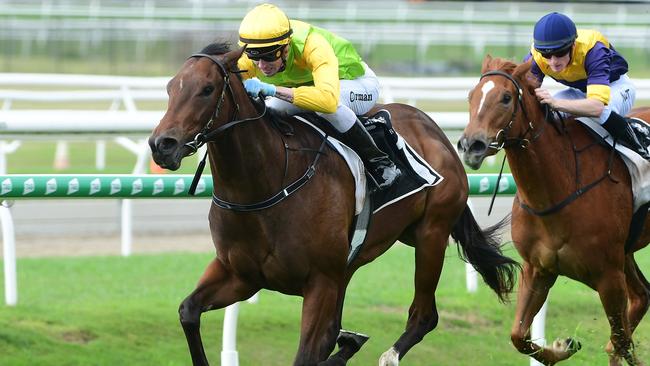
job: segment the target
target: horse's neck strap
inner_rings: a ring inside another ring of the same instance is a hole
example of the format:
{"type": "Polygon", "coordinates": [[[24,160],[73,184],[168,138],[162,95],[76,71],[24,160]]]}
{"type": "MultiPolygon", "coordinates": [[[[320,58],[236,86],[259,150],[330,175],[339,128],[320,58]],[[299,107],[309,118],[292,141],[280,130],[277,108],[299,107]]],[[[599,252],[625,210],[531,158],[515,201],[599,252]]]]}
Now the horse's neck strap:
{"type": "Polygon", "coordinates": [[[608,159],[608,167],[606,172],[602,176],[583,186],[580,186],[580,182],[578,168],[577,164],[578,160],[576,156],[576,184],[578,187],[574,192],[558,203],[546,209],[541,210],[537,210],[520,201],[519,203],[522,208],[532,215],[541,216],[546,216],[557,212],[596,186],[604,180],[609,177],[612,181],[617,182],[611,175],[611,173],[614,157],[616,153],[615,149],[612,148],[608,159]]]}
{"type": "Polygon", "coordinates": [[[221,208],[235,211],[244,212],[256,211],[272,207],[291,195],[307,183],[314,175],[316,170],[316,166],[321,154],[324,154],[324,151],[328,137],[324,136],[322,142],[318,150],[313,161],[302,176],[269,198],[259,202],[250,204],[241,204],[229,202],[219,198],[213,192],[212,202],[217,206],[221,208]]]}

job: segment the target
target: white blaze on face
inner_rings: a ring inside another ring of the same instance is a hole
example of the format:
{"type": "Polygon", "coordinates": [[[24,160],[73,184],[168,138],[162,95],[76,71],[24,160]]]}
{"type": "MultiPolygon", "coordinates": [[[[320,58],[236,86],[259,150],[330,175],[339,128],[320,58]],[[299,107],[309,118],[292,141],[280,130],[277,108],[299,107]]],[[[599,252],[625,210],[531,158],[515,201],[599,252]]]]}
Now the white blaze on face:
{"type": "Polygon", "coordinates": [[[180,79],[179,90],[181,90],[183,89],[183,78],[180,79]]]}
{"type": "Polygon", "coordinates": [[[483,85],[481,89],[482,95],[480,103],[478,107],[476,115],[478,116],[482,108],[482,106],[486,98],[488,92],[493,89],[495,85],[493,81],[490,80],[483,85]]]}

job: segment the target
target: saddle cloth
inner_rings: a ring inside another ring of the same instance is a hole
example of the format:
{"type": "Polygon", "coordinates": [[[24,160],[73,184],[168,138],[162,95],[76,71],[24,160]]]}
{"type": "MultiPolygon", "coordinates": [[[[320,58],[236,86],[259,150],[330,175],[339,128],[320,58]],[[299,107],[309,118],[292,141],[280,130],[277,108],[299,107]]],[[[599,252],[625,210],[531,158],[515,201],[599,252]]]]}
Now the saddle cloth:
{"type": "MultiPolygon", "coordinates": [[[[650,202],[650,162],[641,157],[630,149],[620,144],[616,144],[616,148],[626,165],[630,174],[632,183],[632,188],[634,200],[634,212],[644,204],[650,202]]],[[[600,125],[588,118],[575,118],[579,121],[591,129],[595,133],[599,135],[608,145],[613,146],[613,140],[608,132],[600,125]]],[[[632,122],[635,130],[643,129],[643,124],[647,130],[650,126],[647,122],[635,117],[632,122]]]]}
{"type": "MultiPolygon", "coordinates": [[[[383,110],[365,121],[364,125],[375,127],[367,129],[375,139],[377,144],[382,151],[386,152],[402,171],[403,175],[389,188],[372,194],[372,211],[375,213],[393,203],[422,190],[426,187],[438,185],[444,177],[436,171],[421,157],[414,151],[402,137],[393,130],[390,124],[390,115],[388,111],[383,110]],[[376,132],[382,132],[385,138],[376,138],[376,132]]],[[[363,162],[355,152],[334,137],[327,134],[313,122],[307,119],[305,115],[295,115],[294,118],[309,125],[323,136],[327,136],[328,144],[340,154],[346,162],[355,180],[355,215],[360,214],[367,200],[371,199],[363,162]]]]}

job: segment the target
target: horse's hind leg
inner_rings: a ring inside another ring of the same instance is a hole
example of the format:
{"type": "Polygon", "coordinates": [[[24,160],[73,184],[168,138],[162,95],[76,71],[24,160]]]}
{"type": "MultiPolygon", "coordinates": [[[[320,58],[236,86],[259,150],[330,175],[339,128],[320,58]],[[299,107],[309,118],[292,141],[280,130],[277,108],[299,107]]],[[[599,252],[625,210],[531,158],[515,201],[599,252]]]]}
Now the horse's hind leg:
{"type": "Polygon", "coordinates": [[[621,271],[610,271],[604,273],[597,285],[598,292],[609,322],[611,331],[610,340],[614,348],[609,355],[610,361],[610,365],[620,365],[623,358],[630,365],[642,365],[635,354],[631,335],[632,329],[627,312],[627,303],[628,295],[625,276],[621,271]]]}
{"type": "Polygon", "coordinates": [[[435,225],[420,225],[416,231],[415,260],[415,295],[409,310],[409,314],[405,331],[391,348],[382,355],[379,361],[379,366],[391,366],[398,365],[400,360],[413,346],[421,341],[425,335],[434,329],[438,323],[438,314],[435,301],[435,292],[443,266],[445,249],[446,249],[451,225],[447,226],[441,218],[435,225]]]}
{"type": "Polygon", "coordinates": [[[569,357],[579,350],[580,346],[575,340],[570,339],[556,340],[551,347],[540,347],[531,340],[530,328],[534,318],[546,300],[549,291],[557,279],[557,275],[551,273],[543,272],[538,268],[533,266],[528,262],[524,262],[520,277],[515,316],[511,332],[511,341],[520,353],[527,355],[546,365],[552,365],[569,357]]]}
{"type": "Polygon", "coordinates": [[[208,365],[200,333],[200,317],[203,312],[214,309],[222,308],[238,301],[245,300],[254,294],[258,289],[246,284],[229,272],[216,257],[207,267],[196,288],[181,304],[179,308],[180,321],[188,343],[193,365],[208,365]]]}

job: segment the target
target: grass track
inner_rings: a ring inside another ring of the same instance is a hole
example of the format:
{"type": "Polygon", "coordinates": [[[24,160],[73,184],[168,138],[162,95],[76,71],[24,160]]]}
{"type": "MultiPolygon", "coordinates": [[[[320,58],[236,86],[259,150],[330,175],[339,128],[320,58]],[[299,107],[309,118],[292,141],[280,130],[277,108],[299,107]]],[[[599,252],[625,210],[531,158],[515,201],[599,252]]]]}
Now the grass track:
{"type": "MultiPolygon", "coordinates": [[[[95,257],[20,259],[18,263],[19,304],[16,308],[0,307],[0,365],[188,365],[189,359],[176,311],[179,303],[191,290],[211,257],[207,254],[174,253],[128,257],[95,257]]],[[[477,294],[468,294],[464,288],[464,266],[453,247],[447,250],[447,259],[437,294],[440,322],[437,328],[409,353],[403,361],[403,365],[527,365],[527,359],[516,352],[509,342],[509,330],[515,303],[501,305],[485,286],[480,286],[477,294]]],[[[403,329],[412,294],[413,250],[402,245],[397,245],[378,260],[359,270],[349,287],[344,314],[344,328],[369,334],[371,339],[349,365],[375,365],[379,356],[395,341],[403,329]]],[[[300,314],[300,298],[263,291],[258,304],[244,304],[240,310],[238,341],[241,365],[286,365],[291,363],[297,346],[300,314]]],[[[607,363],[603,349],[608,337],[608,327],[596,293],[566,278],[560,278],[552,291],[546,329],[548,338],[576,336],[584,346],[566,365],[602,365],[607,363]]],[[[219,364],[223,310],[209,312],[203,316],[204,343],[212,364],[219,364]]],[[[646,319],[636,331],[636,346],[642,359],[650,359],[650,324],[646,319]]],[[[638,255],[641,268],[650,268],[650,250],[638,255]]],[[[514,250],[506,246],[508,256],[516,256],[514,250]]]]}

